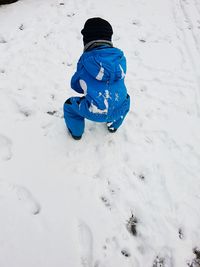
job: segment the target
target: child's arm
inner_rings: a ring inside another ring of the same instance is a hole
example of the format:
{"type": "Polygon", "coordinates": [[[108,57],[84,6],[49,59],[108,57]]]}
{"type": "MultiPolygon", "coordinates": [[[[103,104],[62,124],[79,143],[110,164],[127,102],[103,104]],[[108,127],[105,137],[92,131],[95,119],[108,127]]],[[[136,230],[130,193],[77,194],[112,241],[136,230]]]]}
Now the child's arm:
{"type": "Polygon", "coordinates": [[[77,69],[73,76],[72,75],[71,82],[71,88],[75,90],[76,92],[80,93],[84,93],[84,92],[80,85],[80,74],[82,70],[83,67],[80,61],[80,59],[77,65],[77,69]]]}
{"type": "Polygon", "coordinates": [[[79,82],[80,78],[79,74],[78,72],[74,72],[76,73],[72,76],[71,83],[71,88],[75,90],[76,92],[80,93],[84,93],[83,89],[81,87],[79,82]]]}

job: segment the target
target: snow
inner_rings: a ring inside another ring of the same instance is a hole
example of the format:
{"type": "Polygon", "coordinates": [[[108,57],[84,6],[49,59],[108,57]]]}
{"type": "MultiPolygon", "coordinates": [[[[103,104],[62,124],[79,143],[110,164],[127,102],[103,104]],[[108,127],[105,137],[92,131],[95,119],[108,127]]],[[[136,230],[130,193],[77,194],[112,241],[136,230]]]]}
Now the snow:
{"type": "Polygon", "coordinates": [[[103,110],[99,109],[93,102],[92,100],[90,107],[89,108],[89,110],[90,112],[96,114],[107,114],[108,110],[108,101],[105,97],[104,103],[106,108],[103,110]]]}
{"type": "Polygon", "coordinates": [[[104,73],[104,68],[102,66],[102,62],[101,65],[99,72],[96,77],[97,80],[101,81],[103,79],[104,73]]]}
{"type": "Polygon", "coordinates": [[[87,93],[87,85],[85,81],[81,79],[80,79],[79,83],[82,89],[83,89],[84,95],[88,94],[87,93]]]}
{"type": "Polygon", "coordinates": [[[199,267],[197,251],[200,247],[200,72],[200,3],[196,0],[151,0],[96,1],[90,0],[47,0],[21,0],[13,4],[0,7],[0,215],[0,267],[56,267],[72,266],[81,267],[182,267],[186,266],[199,267]],[[83,50],[80,32],[87,18],[99,16],[109,21],[113,26],[114,32],[113,41],[115,46],[123,50],[127,58],[128,67],[126,82],[131,99],[131,110],[121,128],[114,135],[108,132],[105,125],[86,121],[86,131],[81,141],[74,141],[67,132],[63,120],[62,105],[67,98],[75,94],[70,88],[70,79],[76,67],[77,61],[83,50]],[[135,222],[135,233],[130,225],[135,222]]]}

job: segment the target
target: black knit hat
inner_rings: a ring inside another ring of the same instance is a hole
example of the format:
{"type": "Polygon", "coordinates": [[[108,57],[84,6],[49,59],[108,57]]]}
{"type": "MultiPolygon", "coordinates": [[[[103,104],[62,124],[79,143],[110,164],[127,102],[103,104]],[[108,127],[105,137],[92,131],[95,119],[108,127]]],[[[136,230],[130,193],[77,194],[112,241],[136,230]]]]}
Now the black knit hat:
{"type": "Polygon", "coordinates": [[[85,45],[90,42],[96,40],[102,40],[111,41],[113,31],[112,27],[109,22],[101,18],[97,17],[93,18],[91,18],[86,21],[84,27],[81,32],[83,36],[83,40],[84,44],[85,45]]]}

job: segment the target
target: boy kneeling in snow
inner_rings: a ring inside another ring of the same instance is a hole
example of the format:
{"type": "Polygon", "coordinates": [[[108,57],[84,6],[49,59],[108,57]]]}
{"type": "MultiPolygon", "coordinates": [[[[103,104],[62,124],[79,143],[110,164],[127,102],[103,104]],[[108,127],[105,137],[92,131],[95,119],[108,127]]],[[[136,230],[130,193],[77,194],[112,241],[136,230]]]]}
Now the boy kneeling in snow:
{"type": "Polygon", "coordinates": [[[70,97],[64,104],[64,117],[66,125],[73,138],[77,140],[81,139],[85,125],[84,118],[97,122],[106,122],[109,131],[114,132],[119,128],[130,108],[130,99],[125,86],[124,81],[126,70],[126,60],[122,51],[117,48],[114,48],[111,40],[113,32],[112,27],[106,20],[99,18],[92,18],[87,20],[82,31],[84,46],[84,51],[78,62],[76,71],[71,80],[71,87],[77,92],[85,95],[82,97],[70,97]]]}

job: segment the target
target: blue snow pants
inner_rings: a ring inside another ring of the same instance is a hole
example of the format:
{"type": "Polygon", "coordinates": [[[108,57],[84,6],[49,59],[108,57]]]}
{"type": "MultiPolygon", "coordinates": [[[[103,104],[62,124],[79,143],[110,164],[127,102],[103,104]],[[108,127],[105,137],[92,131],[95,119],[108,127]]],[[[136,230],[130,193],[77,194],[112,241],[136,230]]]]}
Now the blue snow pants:
{"type": "Polygon", "coordinates": [[[85,126],[85,118],[92,121],[99,122],[105,122],[109,123],[109,127],[111,127],[115,129],[118,129],[121,125],[130,108],[130,98],[128,94],[126,99],[120,108],[114,110],[113,114],[108,115],[106,114],[98,114],[90,112],[89,107],[89,105],[85,98],[86,97],[72,97],[66,100],[66,101],[63,108],[64,112],[64,117],[66,125],[68,129],[74,137],[75,136],[82,136],[85,126]]]}

